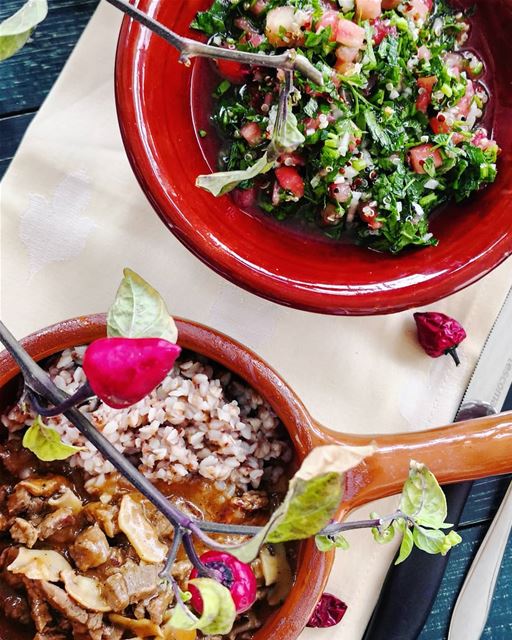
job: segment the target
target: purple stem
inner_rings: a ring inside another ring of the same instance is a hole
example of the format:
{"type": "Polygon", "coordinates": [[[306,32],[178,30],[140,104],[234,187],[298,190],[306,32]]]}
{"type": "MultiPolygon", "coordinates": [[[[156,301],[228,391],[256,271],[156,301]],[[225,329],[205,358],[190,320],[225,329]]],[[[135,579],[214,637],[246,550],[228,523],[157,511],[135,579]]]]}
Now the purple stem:
{"type": "Polygon", "coordinates": [[[46,407],[41,404],[39,396],[34,391],[26,386],[31,404],[37,413],[44,417],[53,417],[64,413],[65,411],[82,403],[95,395],[88,382],[85,383],[85,384],[78,388],[74,394],[70,396],[63,402],[56,406],[50,407],[46,407]]]}
{"type": "Polygon", "coordinates": [[[220,582],[219,575],[217,571],[204,564],[199,557],[195,548],[190,534],[186,532],[183,536],[183,545],[188,556],[193,565],[197,570],[200,576],[208,577],[220,582]]]}

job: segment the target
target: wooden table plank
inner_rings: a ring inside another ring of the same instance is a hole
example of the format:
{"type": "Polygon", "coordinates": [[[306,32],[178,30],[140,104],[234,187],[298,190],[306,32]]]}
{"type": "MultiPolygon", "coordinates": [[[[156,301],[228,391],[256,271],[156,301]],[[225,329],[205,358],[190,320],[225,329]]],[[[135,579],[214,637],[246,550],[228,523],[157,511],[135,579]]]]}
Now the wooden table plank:
{"type": "MultiPolygon", "coordinates": [[[[50,0],[49,5],[49,14],[45,21],[37,28],[31,42],[13,57],[0,63],[0,115],[25,113],[38,108],[53,85],[70,53],[98,3],[98,0],[50,0]]],[[[1,0],[0,19],[12,13],[23,4],[23,0],[1,0]]]]}
{"type": "MultiPolygon", "coordinates": [[[[449,569],[444,577],[438,596],[426,625],[418,640],[443,640],[447,635],[451,613],[456,599],[470,565],[487,530],[487,525],[478,525],[462,531],[463,542],[451,551],[449,569]]],[[[510,640],[512,636],[512,623],[510,599],[510,577],[512,573],[512,538],[508,543],[501,571],[498,579],[497,586],[489,621],[482,638],[486,640],[510,640]]],[[[483,603],[474,603],[477,607],[483,603]]]]}

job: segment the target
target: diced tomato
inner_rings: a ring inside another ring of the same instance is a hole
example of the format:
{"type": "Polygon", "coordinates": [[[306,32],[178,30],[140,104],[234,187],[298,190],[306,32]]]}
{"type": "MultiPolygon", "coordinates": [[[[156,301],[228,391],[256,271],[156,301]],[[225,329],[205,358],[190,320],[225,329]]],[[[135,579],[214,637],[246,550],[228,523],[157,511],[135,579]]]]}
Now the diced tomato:
{"type": "Polygon", "coordinates": [[[427,46],[423,45],[418,48],[418,56],[419,60],[424,60],[429,61],[431,58],[431,52],[430,50],[427,46]]]}
{"type": "Polygon", "coordinates": [[[431,102],[433,88],[437,81],[437,76],[428,76],[417,79],[418,95],[416,102],[416,109],[421,112],[426,113],[431,102]]]}
{"type": "Polygon", "coordinates": [[[278,164],[286,166],[305,166],[305,160],[298,152],[294,151],[295,152],[288,152],[281,154],[278,158],[278,164]]]}
{"type": "Polygon", "coordinates": [[[357,57],[359,53],[359,49],[355,48],[348,47],[343,45],[339,45],[336,50],[336,57],[339,63],[350,63],[354,62],[357,57]]]}
{"type": "Polygon", "coordinates": [[[282,167],[275,169],[275,175],[280,186],[287,191],[291,192],[296,197],[301,199],[304,195],[304,181],[298,171],[293,167],[282,167]]]}
{"type": "Polygon", "coordinates": [[[497,147],[497,143],[493,140],[489,140],[485,129],[478,129],[472,139],[471,142],[473,145],[485,150],[495,147],[497,147]]]}
{"type": "Polygon", "coordinates": [[[262,14],[266,9],[269,0],[256,0],[256,1],[252,3],[250,8],[249,11],[255,15],[258,16],[262,14]]]}
{"type": "Polygon", "coordinates": [[[404,0],[382,0],[382,8],[385,10],[389,10],[397,8],[401,3],[404,0]]]}
{"type": "Polygon", "coordinates": [[[302,28],[308,26],[311,22],[311,16],[305,12],[297,12],[292,6],[281,6],[270,10],[266,17],[265,33],[270,44],[276,47],[292,47],[302,44],[304,40],[304,35],[302,28]]]}
{"type": "Polygon", "coordinates": [[[248,19],[244,17],[240,17],[235,20],[235,25],[244,31],[244,33],[240,40],[242,42],[248,43],[255,47],[259,46],[264,40],[264,36],[255,29],[248,19]]]}
{"type": "Polygon", "coordinates": [[[443,162],[439,150],[435,149],[432,144],[424,144],[411,148],[409,151],[409,160],[412,170],[419,174],[424,174],[426,173],[423,166],[425,162],[428,158],[432,158],[435,167],[437,168],[441,166],[443,162]]]}
{"type": "Polygon", "coordinates": [[[366,223],[371,229],[378,229],[382,227],[382,223],[376,220],[378,213],[375,207],[368,204],[361,206],[359,210],[359,215],[362,221],[366,223]]]}
{"type": "Polygon", "coordinates": [[[260,127],[257,123],[253,122],[248,122],[242,126],[240,130],[240,133],[250,146],[254,147],[261,143],[262,139],[262,133],[260,127]]]}
{"type": "Polygon", "coordinates": [[[329,40],[333,42],[336,41],[337,29],[338,24],[340,17],[339,12],[334,10],[327,10],[316,23],[316,32],[329,27],[331,31],[329,40]]]}
{"type": "Polygon", "coordinates": [[[241,64],[235,61],[228,60],[216,59],[215,63],[219,74],[233,84],[243,84],[247,79],[250,73],[250,68],[246,65],[241,64]]]}
{"type": "Polygon", "coordinates": [[[350,198],[352,193],[350,186],[346,183],[338,183],[340,184],[332,183],[329,188],[330,196],[338,202],[341,203],[347,202],[350,198]]]}
{"type": "Polygon", "coordinates": [[[435,134],[442,134],[450,132],[450,128],[446,121],[446,117],[443,113],[439,113],[436,117],[430,118],[429,123],[432,130],[435,134]]]}
{"type": "Polygon", "coordinates": [[[365,30],[349,20],[342,18],[340,18],[338,23],[336,35],[337,42],[351,48],[362,49],[364,45],[365,35],[365,30]]]}
{"type": "Polygon", "coordinates": [[[388,20],[383,20],[377,19],[373,24],[373,44],[378,45],[389,35],[396,35],[397,31],[395,26],[391,26],[388,20]]]}
{"type": "Polygon", "coordinates": [[[355,0],[356,11],[356,15],[359,20],[371,20],[376,18],[381,15],[382,10],[381,5],[381,0],[355,0]]]}
{"type": "Polygon", "coordinates": [[[457,145],[464,141],[465,140],[465,136],[461,133],[457,132],[454,132],[452,135],[451,139],[454,144],[457,145]]]}
{"type": "Polygon", "coordinates": [[[475,93],[473,81],[469,80],[467,82],[465,95],[461,99],[457,104],[456,107],[460,115],[465,117],[468,115],[475,93]]]}
{"type": "Polygon", "coordinates": [[[429,13],[432,8],[432,4],[433,0],[407,0],[406,7],[406,13],[411,17],[416,20],[420,19],[423,20],[427,17],[429,13]]]}
{"type": "Polygon", "coordinates": [[[235,203],[239,208],[246,209],[255,206],[257,202],[258,190],[256,187],[253,187],[248,189],[236,189],[232,191],[232,196],[235,203]]]}

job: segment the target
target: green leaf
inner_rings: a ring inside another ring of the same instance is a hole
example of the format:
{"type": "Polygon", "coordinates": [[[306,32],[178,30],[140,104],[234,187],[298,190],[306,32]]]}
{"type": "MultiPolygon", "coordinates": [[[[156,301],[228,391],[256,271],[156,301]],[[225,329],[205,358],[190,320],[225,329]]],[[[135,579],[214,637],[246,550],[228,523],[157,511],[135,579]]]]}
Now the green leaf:
{"type": "Polygon", "coordinates": [[[323,552],[327,552],[336,549],[349,550],[349,544],[345,537],[340,533],[338,533],[334,535],[319,535],[315,536],[315,542],[317,547],[319,551],[323,552]]]}
{"type": "Polygon", "coordinates": [[[162,338],[176,344],[178,332],[174,320],[169,314],[164,301],[158,292],[137,274],[126,267],[123,272],[124,276],[117,292],[115,300],[107,315],[107,333],[109,337],[127,337],[131,338],[148,337],[162,338]]]}
{"type": "Polygon", "coordinates": [[[409,477],[404,485],[400,505],[401,511],[412,518],[417,524],[437,529],[444,527],[447,514],[447,506],[445,496],[435,477],[425,465],[412,460],[410,464],[409,477]]]}
{"type": "Polygon", "coordinates": [[[375,452],[375,446],[355,447],[335,445],[316,447],[306,458],[298,471],[290,482],[287,494],[283,502],[274,513],[262,531],[246,543],[231,549],[231,553],[241,560],[248,563],[256,558],[260,548],[264,542],[277,543],[308,538],[318,533],[329,523],[336,513],[343,495],[344,473],[360,464],[366,458],[375,452]]]}
{"type": "Polygon", "coordinates": [[[59,460],[64,460],[82,450],[80,448],[63,443],[59,434],[57,431],[44,425],[40,416],[37,416],[33,423],[28,429],[24,435],[22,443],[24,447],[31,451],[39,459],[43,461],[48,462],[59,460]]]}
{"type": "Polygon", "coordinates": [[[240,170],[220,172],[198,176],[196,180],[196,186],[204,189],[216,196],[222,195],[232,190],[241,182],[252,179],[261,174],[267,173],[273,166],[273,162],[269,161],[267,155],[267,151],[255,164],[244,170],[240,170]]]}
{"type": "Polygon", "coordinates": [[[414,540],[413,535],[409,527],[405,526],[403,530],[403,537],[402,542],[400,548],[399,555],[394,565],[398,565],[407,559],[412,551],[414,544],[414,540]]]}
{"type": "Polygon", "coordinates": [[[377,543],[382,544],[386,544],[390,542],[394,539],[395,533],[395,528],[390,523],[390,526],[380,527],[373,527],[371,530],[374,538],[377,543]]]}
{"type": "Polygon", "coordinates": [[[388,134],[381,126],[377,121],[375,114],[372,109],[367,109],[364,114],[367,126],[374,141],[379,144],[385,149],[391,148],[392,144],[390,138],[388,134]]]}
{"type": "Polygon", "coordinates": [[[429,554],[437,554],[446,555],[450,549],[460,543],[462,539],[455,531],[451,531],[449,534],[445,535],[442,531],[422,528],[422,527],[417,525],[414,527],[413,536],[414,542],[418,548],[429,554]]]}
{"type": "Polygon", "coordinates": [[[231,631],[236,615],[235,605],[228,589],[220,583],[210,578],[199,578],[188,581],[198,589],[203,602],[203,612],[199,618],[181,603],[177,604],[172,611],[169,619],[164,628],[164,637],[166,631],[174,628],[187,630],[198,629],[207,635],[224,635],[231,631]]]}
{"type": "Polygon", "coordinates": [[[29,38],[35,26],[41,22],[46,16],[48,11],[47,0],[28,0],[15,14],[0,23],[0,61],[9,58],[22,48],[29,38]]]}
{"type": "Polygon", "coordinates": [[[280,128],[276,124],[272,141],[270,147],[275,149],[278,155],[284,152],[290,152],[296,150],[299,146],[305,142],[305,138],[298,128],[297,117],[293,114],[290,104],[282,127],[280,128]]]}

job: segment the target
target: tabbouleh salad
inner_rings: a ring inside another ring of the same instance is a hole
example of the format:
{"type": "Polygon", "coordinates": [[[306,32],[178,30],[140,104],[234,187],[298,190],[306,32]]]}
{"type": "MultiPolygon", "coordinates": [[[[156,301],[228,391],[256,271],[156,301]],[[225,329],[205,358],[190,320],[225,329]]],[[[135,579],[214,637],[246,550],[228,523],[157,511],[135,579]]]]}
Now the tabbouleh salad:
{"type": "Polygon", "coordinates": [[[480,123],[489,96],[480,80],[484,64],[474,53],[463,49],[470,29],[468,15],[454,12],[443,0],[337,0],[215,0],[209,10],[198,13],[191,27],[204,33],[216,45],[254,52],[276,53],[292,47],[305,56],[323,73],[324,86],[315,85],[296,71],[287,95],[288,111],[285,134],[276,132],[277,105],[285,83],[286,72],[225,61],[216,61],[222,80],[215,90],[214,124],[228,144],[220,155],[221,173],[198,177],[198,185],[217,195],[230,191],[241,208],[259,207],[278,220],[294,220],[307,229],[320,228],[328,237],[338,240],[348,233],[370,248],[397,253],[409,245],[424,246],[437,244],[429,228],[430,213],[449,200],[461,201],[495,179],[499,147],[480,123]]]}

